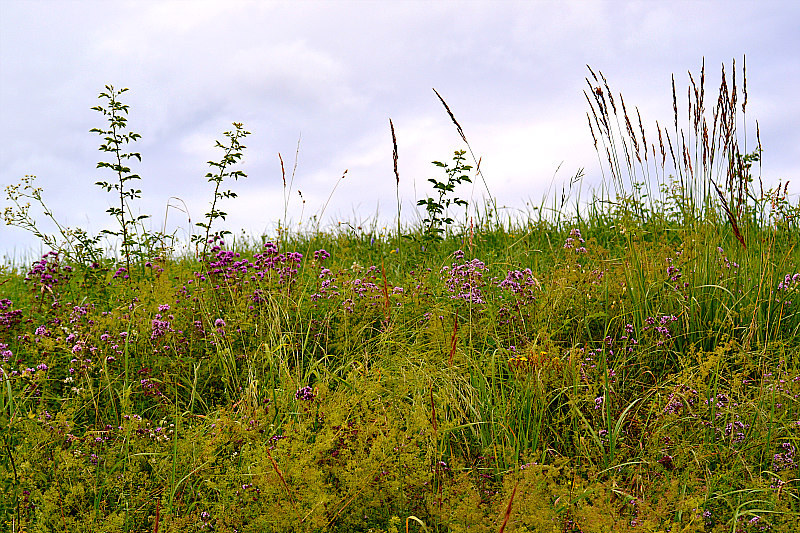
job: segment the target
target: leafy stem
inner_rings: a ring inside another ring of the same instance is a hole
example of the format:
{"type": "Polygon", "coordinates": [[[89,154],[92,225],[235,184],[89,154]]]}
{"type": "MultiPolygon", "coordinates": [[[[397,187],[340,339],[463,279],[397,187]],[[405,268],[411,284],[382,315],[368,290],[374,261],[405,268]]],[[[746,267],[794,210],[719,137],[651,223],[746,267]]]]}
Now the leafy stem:
{"type": "Polygon", "coordinates": [[[13,203],[15,207],[6,207],[3,214],[6,225],[15,226],[30,232],[41,240],[43,244],[52,250],[65,254],[67,258],[77,265],[88,266],[99,264],[103,257],[103,251],[99,245],[100,238],[96,236],[91,236],[83,229],[64,226],[55,217],[52,211],[44,201],[42,188],[33,186],[36,177],[32,175],[26,175],[19,184],[6,186],[6,198],[13,203]],[[60,238],[55,234],[45,233],[37,224],[30,212],[31,201],[39,205],[45,216],[49,218],[60,234],[60,238]]]}
{"type": "Polygon", "coordinates": [[[131,168],[122,163],[134,157],[141,162],[141,155],[137,152],[123,152],[123,145],[139,140],[142,135],[132,132],[124,132],[127,128],[127,117],[129,106],[119,101],[119,96],[128,90],[127,87],[116,91],[112,85],[105,85],[106,92],[101,92],[98,98],[107,100],[105,106],[100,105],[91,108],[108,118],[108,129],[94,128],[89,131],[100,135],[104,142],[100,145],[99,150],[113,154],[112,158],[115,162],[97,162],[97,168],[108,168],[116,174],[116,183],[100,181],[95,183],[109,192],[113,189],[119,193],[119,207],[110,207],[106,212],[118,219],[120,231],[103,230],[103,233],[122,238],[122,245],[128,271],[130,271],[130,261],[131,249],[137,242],[136,224],[149,217],[146,215],[133,216],[128,202],[141,197],[141,190],[125,187],[128,181],[141,179],[139,175],[131,173],[131,168]]]}
{"type": "Polygon", "coordinates": [[[455,197],[449,197],[454,191],[455,187],[463,182],[472,183],[467,173],[471,170],[472,166],[464,164],[466,151],[462,150],[454,151],[453,166],[437,161],[431,162],[436,166],[443,169],[447,177],[447,181],[440,181],[435,178],[428,179],[433,185],[434,190],[438,193],[438,198],[429,197],[417,202],[417,206],[425,206],[428,215],[423,221],[423,230],[422,241],[427,242],[443,241],[446,227],[450,225],[455,221],[447,215],[447,209],[452,205],[467,207],[468,201],[455,197]]]}
{"type": "Polygon", "coordinates": [[[225,220],[227,213],[217,208],[218,201],[223,198],[236,198],[237,194],[230,190],[220,191],[221,186],[226,177],[236,180],[247,177],[242,170],[230,170],[231,167],[239,162],[243,156],[242,152],[246,147],[239,141],[251,133],[244,130],[242,123],[233,122],[234,130],[224,132],[224,136],[228,138],[229,142],[227,146],[217,140],[215,146],[224,150],[224,156],[218,161],[208,161],[209,165],[216,168],[216,173],[210,172],[205,175],[208,181],[215,184],[214,193],[210,211],[205,214],[206,222],[199,222],[195,225],[206,230],[203,238],[198,235],[191,236],[193,244],[203,239],[203,247],[201,257],[205,257],[210,240],[220,239],[231,232],[224,230],[220,230],[211,235],[211,229],[213,221],[218,218],[225,220]]]}

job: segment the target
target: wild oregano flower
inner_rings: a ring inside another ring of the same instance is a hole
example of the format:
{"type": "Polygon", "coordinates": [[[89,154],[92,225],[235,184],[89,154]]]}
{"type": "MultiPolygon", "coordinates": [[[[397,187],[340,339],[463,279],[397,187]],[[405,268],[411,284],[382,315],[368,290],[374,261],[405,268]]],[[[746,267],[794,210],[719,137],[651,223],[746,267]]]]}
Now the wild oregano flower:
{"type": "Polygon", "coordinates": [[[8,345],[3,343],[0,343],[0,359],[1,357],[3,362],[7,362],[13,357],[14,353],[10,350],[8,345]]]}
{"type": "Polygon", "coordinates": [[[129,278],[128,271],[129,270],[124,267],[119,267],[112,277],[112,279],[121,279],[128,280],[129,278]]]}
{"type": "MultiPolygon", "coordinates": [[[[243,286],[255,281],[277,281],[278,284],[287,285],[294,282],[299,272],[299,266],[302,260],[302,254],[297,252],[279,253],[277,245],[271,242],[264,243],[263,252],[255,254],[252,261],[242,257],[240,253],[223,249],[224,241],[220,239],[214,238],[214,245],[207,256],[206,270],[194,273],[196,280],[202,282],[210,280],[221,286],[232,288],[238,286],[243,286]]],[[[264,302],[264,285],[251,291],[249,297],[254,302],[264,302]]],[[[188,296],[188,289],[183,288],[184,296],[188,296]]],[[[187,285],[191,284],[194,280],[188,280],[187,285]]]]}
{"type": "Polygon", "coordinates": [[[720,260],[724,268],[731,270],[739,269],[739,264],[733,261],[729,260],[722,247],[717,247],[717,250],[720,255],[720,260]]]}
{"type": "Polygon", "coordinates": [[[739,420],[737,414],[737,419],[726,424],[723,432],[726,437],[730,438],[732,443],[739,443],[744,441],[746,436],[746,430],[751,426],[739,420]]]}
{"type": "Polygon", "coordinates": [[[673,264],[673,259],[668,257],[666,259],[668,266],[666,270],[666,274],[670,282],[677,282],[681,278],[682,274],[680,269],[673,264]]]}
{"type": "Polygon", "coordinates": [[[511,292],[515,295],[522,297],[528,300],[533,300],[536,298],[535,291],[540,291],[541,287],[540,283],[534,276],[530,268],[526,268],[522,270],[508,270],[505,278],[497,283],[498,287],[511,292]]]}
{"type": "Polygon", "coordinates": [[[777,301],[785,303],[787,305],[791,305],[793,301],[785,299],[786,297],[797,292],[800,287],[800,273],[796,273],[794,274],[786,274],[782,282],[778,283],[777,289],[778,293],[777,297],[777,301]]]}
{"type": "Polygon", "coordinates": [[[786,470],[795,469],[798,465],[795,461],[795,456],[796,448],[791,442],[785,442],[780,445],[781,452],[776,453],[773,457],[772,468],[775,472],[786,470]]]}
{"type": "Polygon", "coordinates": [[[594,410],[598,410],[602,408],[605,397],[604,396],[600,396],[594,399],[594,410]]]}
{"type": "Polygon", "coordinates": [[[155,316],[151,322],[151,333],[150,337],[152,341],[169,333],[174,333],[175,330],[171,327],[171,322],[168,320],[162,320],[162,316],[160,313],[155,315],[155,316]]]}
{"type": "MultiPolygon", "coordinates": [[[[625,335],[621,335],[619,339],[626,341],[632,345],[638,345],[638,341],[633,335],[635,331],[635,326],[629,323],[624,326],[625,335]]],[[[629,347],[628,350],[629,352],[633,350],[633,347],[629,347]]]]}
{"type": "Polygon", "coordinates": [[[312,401],[316,396],[312,387],[310,386],[304,386],[296,391],[295,395],[295,399],[305,401],[312,401]]]}
{"type": "Polygon", "coordinates": [[[24,280],[27,282],[36,282],[45,290],[53,293],[52,289],[58,285],[60,286],[65,284],[69,281],[73,269],[68,265],[62,266],[59,261],[59,253],[52,251],[43,254],[41,259],[33,263],[24,280]]]}
{"type": "Polygon", "coordinates": [[[796,286],[800,285],[800,273],[796,273],[794,274],[786,274],[783,281],[778,284],[777,289],[780,291],[786,291],[791,289],[796,286]]]}
{"type": "Polygon", "coordinates": [[[339,288],[336,284],[336,278],[332,271],[324,267],[322,267],[317,277],[321,280],[319,283],[317,292],[311,294],[310,299],[315,302],[324,297],[324,298],[329,299],[335,296],[339,295],[339,288]]]}
{"type": "MultiPolygon", "coordinates": [[[[453,263],[450,267],[446,266],[442,268],[441,273],[447,275],[445,282],[446,288],[451,294],[450,299],[462,299],[467,302],[478,304],[485,304],[482,291],[485,284],[483,275],[488,269],[484,263],[476,258],[472,260],[461,264],[453,263]]],[[[460,250],[454,253],[454,258],[458,259],[463,258],[463,251],[460,250]]]]}
{"type": "Polygon", "coordinates": [[[570,232],[568,237],[565,241],[563,248],[566,249],[574,249],[576,253],[588,253],[588,251],[585,247],[581,246],[576,246],[576,244],[584,244],[585,242],[578,228],[573,228],[570,232]]]}
{"type": "Polygon", "coordinates": [[[648,316],[645,320],[645,324],[642,329],[643,333],[652,330],[657,334],[657,346],[662,346],[668,342],[673,336],[667,325],[678,321],[678,317],[674,315],[662,315],[659,317],[648,316]]]}
{"type": "Polygon", "coordinates": [[[685,385],[682,385],[674,391],[670,393],[667,399],[667,404],[663,410],[663,413],[677,415],[686,407],[694,406],[697,400],[698,391],[685,385]]]}
{"type": "Polygon", "coordinates": [[[11,309],[13,305],[12,299],[4,298],[0,300],[0,328],[10,331],[10,330],[21,322],[23,318],[23,312],[19,309],[11,309]]]}
{"type": "Polygon", "coordinates": [[[321,250],[316,250],[314,253],[314,261],[320,263],[329,258],[331,255],[330,253],[323,249],[319,249],[321,250]]]}

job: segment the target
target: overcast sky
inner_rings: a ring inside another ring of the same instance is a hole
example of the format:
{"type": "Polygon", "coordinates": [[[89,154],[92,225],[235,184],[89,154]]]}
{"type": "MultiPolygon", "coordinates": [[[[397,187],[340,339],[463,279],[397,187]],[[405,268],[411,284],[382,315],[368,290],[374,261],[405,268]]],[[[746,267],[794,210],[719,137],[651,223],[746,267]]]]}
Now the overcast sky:
{"type": "MultiPolygon", "coordinates": [[[[526,211],[526,202],[537,204],[550,187],[559,190],[579,168],[585,168],[585,188],[600,180],[601,170],[587,125],[584,91],[587,64],[605,74],[613,90],[622,92],[629,107],[638,106],[646,127],[672,123],[671,74],[684,101],[689,71],[698,74],[705,56],[708,92],[716,96],[720,66],[747,55],[749,148],[754,148],[755,119],[759,121],[764,158],[761,172],[765,185],[800,177],[800,1],[597,2],[593,1],[480,2],[142,1],[0,1],[0,184],[4,188],[33,173],[58,221],[97,232],[116,224],[105,211],[116,200],[93,183],[114,177],[98,168],[100,138],[88,129],[105,126],[103,117],[91,109],[105,84],[131,88],[121,99],[130,106],[129,127],[143,137],[133,147],[142,154],[142,163],[133,162],[144,197],[133,208],[151,215],[154,229],[160,229],[168,211],[167,228],[185,239],[190,229],[185,213],[166,207],[171,196],[183,200],[194,223],[202,220],[212,196],[207,161],[222,156],[213,143],[237,121],[249,131],[242,168],[249,177],[229,186],[241,196],[219,206],[229,214],[225,227],[255,236],[271,232],[285,215],[279,152],[290,174],[300,138],[297,170],[287,209],[294,223],[320,213],[324,228],[341,221],[365,225],[379,213],[379,226],[392,225],[397,211],[389,118],[394,121],[399,151],[400,193],[405,217],[412,221],[415,202],[430,192],[427,178],[444,176],[430,161],[447,160],[464,145],[432,88],[444,96],[479,158],[490,191],[507,213],[526,211]]],[[[1,225],[0,256],[18,257],[40,252],[36,239],[22,230],[1,225]]],[[[463,189],[461,196],[481,202],[482,183],[463,189]]]]}

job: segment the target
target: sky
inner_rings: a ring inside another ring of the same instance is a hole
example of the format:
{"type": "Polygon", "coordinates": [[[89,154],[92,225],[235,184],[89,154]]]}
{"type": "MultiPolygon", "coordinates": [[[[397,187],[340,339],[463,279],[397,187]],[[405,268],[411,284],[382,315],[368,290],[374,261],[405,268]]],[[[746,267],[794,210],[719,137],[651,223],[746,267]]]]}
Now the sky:
{"type": "MultiPolygon", "coordinates": [[[[800,178],[800,53],[800,3],[793,1],[686,1],[648,2],[568,0],[515,2],[313,1],[274,2],[178,0],[138,1],[0,0],[0,207],[11,206],[4,189],[31,174],[53,216],[63,225],[95,232],[119,227],[105,211],[119,200],[94,183],[115,178],[107,169],[98,169],[100,137],[88,130],[105,125],[104,118],[92,109],[105,85],[131,89],[119,98],[129,106],[128,127],[142,138],[129,147],[143,157],[131,164],[143,196],[131,204],[137,214],[150,214],[150,229],[171,232],[184,241],[210,208],[214,184],[207,182],[208,161],[222,158],[215,142],[238,121],[249,131],[240,168],[248,177],[223,184],[239,195],[216,206],[229,214],[219,227],[253,237],[274,236],[277,224],[319,229],[394,227],[398,210],[389,119],[394,123],[398,149],[399,192],[405,224],[419,219],[417,200],[432,194],[429,178],[446,179],[431,161],[450,161],[455,150],[467,148],[432,88],[440,93],[462,127],[502,216],[519,216],[560,191],[581,168],[585,190],[600,183],[603,173],[587,124],[586,65],[604,73],[613,91],[622,93],[629,108],[638,107],[646,128],[673,121],[671,76],[684,103],[689,71],[697,77],[705,59],[707,90],[715,96],[722,64],[729,73],[735,58],[738,71],[746,54],[748,109],[739,131],[748,135],[747,148],[753,149],[756,119],[764,150],[760,174],[765,187],[800,178]],[[287,184],[284,188],[279,153],[285,164],[287,184]]],[[[13,261],[46,251],[29,231],[0,224],[0,256],[13,261]]],[[[485,200],[485,187],[480,178],[457,193],[479,207],[485,200]]],[[[30,208],[42,230],[55,231],[44,215],[30,208]]],[[[788,191],[800,191],[793,181],[788,191]]]]}

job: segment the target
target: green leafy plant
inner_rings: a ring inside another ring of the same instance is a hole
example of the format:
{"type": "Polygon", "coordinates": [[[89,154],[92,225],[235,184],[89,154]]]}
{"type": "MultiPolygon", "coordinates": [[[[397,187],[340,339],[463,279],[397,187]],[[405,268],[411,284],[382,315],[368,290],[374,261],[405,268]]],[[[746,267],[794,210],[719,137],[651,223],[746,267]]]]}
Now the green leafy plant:
{"type": "Polygon", "coordinates": [[[128,87],[116,91],[112,85],[105,85],[106,92],[101,92],[98,98],[107,100],[106,105],[99,105],[92,108],[108,118],[108,129],[92,128],[90,132],[99,134],[105,142],[98,147],[100,151],[112,154],[112,162],[97,162],[97,168],[107,168],[116,174],[116,182],[99,181],[95,184],[109,191],[116,190],[120,205],[111,207],[105,211],[116,218],[120,227],[120,231],[103,230],[102,233],[121,238],[121,244],[128,272],[131,268],[130,257],[132,253],[142,259],[146,255],[143,251],[144,246],[149,240],[150,234],[141,228],[141,221],[150,217],[145,214],[134,216],[130,207],[130,202],[141,197],[141,190],[133,188],[126,188],[128,182],[142,179],[139,175],[132,173],[131,168],[127,166],[127,161],[134,158],[141,162],[140,152],[123,152],[123,147],[141,138],[140,134],[133,132],[126,132],[129,106],[119,100],[120,95],[128,91],[128,87]]]}
{"type": "Polygon", "coordinates": [[[471,165],[464,164],[466,151],[462,150],[454,151],[453,166],[437,161],[431,162],[436,166],[443,169],[447,177],[447,181],[440,181],[435,178],[429,178],[428,181],[432,183],[434,189],[438,194],[437,198],[428,197],[417,202],[417,206],[424,206],[428,216],[423,219],[422,242],[435,242],[442,241],[447,227],[454,223],[454,219],[449,216],[447,210],[452,205],[464,207],[468,207],[468,201],[459,198],[450,196],[454,191],[456,186],[464,182],[472,183],[467,173],[472,169],[471,165]]]}
{"type": "Polygon", "coordinates": [[[243,156],[242,150],[247,148],[239,141],[251,133],[244,130],[242,123],[233,123],[234,130],[224,132],[224,136],[230,141],[227,146],[218,140],[215,146],[224,150],[224,156],[218,161],[208,161],[209,165],[216,168],[216,173],[210,172],[205,175],[209,182],[215,185],[213,198],[210,211],[205,214],[206,222],[196,222],[196,226],[206,230],[204,236],[194,235],[190,238],[196,246],[202,241],[203,245],[201,257],[205,257],[208,248],[209,240],[221,239],[231,231],[223,230],[217,231],[211,234],[211,228],[214,221],[219,218],[225,220],[227,213],[217,208],[218,201],[224,198],[236,198],[237,194],[230,190],[220,191],[220,187],[226,178],[232,178],[236,180],[247,177],[242,170],[233,170],[229,168],[238,163],[243,156]]]}

